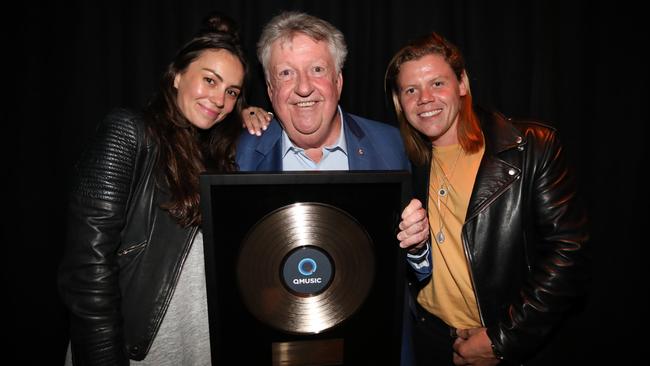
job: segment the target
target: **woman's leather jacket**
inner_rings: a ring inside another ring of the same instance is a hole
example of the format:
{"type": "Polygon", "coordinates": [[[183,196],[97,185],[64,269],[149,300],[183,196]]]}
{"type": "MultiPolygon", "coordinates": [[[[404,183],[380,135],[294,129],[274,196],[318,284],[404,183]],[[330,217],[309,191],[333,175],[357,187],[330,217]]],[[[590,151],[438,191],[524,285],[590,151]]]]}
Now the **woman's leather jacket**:
{"type": "Polygon", "coordinates": [[[197,229],[194,227],[183,229],[159,206],[169,198],[156,180],[156,167],[157,149],[146,136],[142,118],[126,110],[118,110],[109,114],[99,127],[95,140],[85,152],[77,166],[69,203],[66,251],[60,267],[58,280],[61,297],[70,311],[70,334],[75,365],[109,365],[128,364],[128,359],[142,360],[147,353],[162,321],[197,229]]]}
{"type": "MultiPolygon", "coordinates": [[[[475,181],[462,231],[462,242],[468,263],[481,318],[494,347],[506,360],[521,362],[533,355],[579,296],[583,295],[589,277],[584,246],[588,239],[585,213],[577,201],[575,183],[555,129],[535,122],[511,121],[498,114],[478,110],[482,130],[486,140],[485,151],[475,181]]],[[[413,168],[414,193],[423,203],[427,203],[430,169],[429,163],[413,168]]],[[[413,290],[418,291],[426,283],[411,283],[413,290]]]]}

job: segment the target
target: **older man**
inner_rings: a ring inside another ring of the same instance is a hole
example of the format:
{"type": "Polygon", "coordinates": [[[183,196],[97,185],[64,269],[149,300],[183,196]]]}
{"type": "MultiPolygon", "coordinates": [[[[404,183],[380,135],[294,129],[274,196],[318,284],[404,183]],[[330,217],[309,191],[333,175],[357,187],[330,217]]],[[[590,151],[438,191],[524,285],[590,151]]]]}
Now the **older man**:
{"type": "MultiPolygon", "coordinates": [[[[263,134],[242,133],[237,149],[237,162],[241,171],[349,170],[411,170],[398,129],[390,125],[343,112],[338,104],[343,86],[342,68],[348,52],[342,32],[324,20],[303,13],[293,12],[284,12],[272,19],[264,28],[257,46],[258,57],[264,68],[268,94],[276,114],[263,134]]],[[[418,201],[414,201],[403,211],[398,238],[401,247],[410,247],[409,263],[419,272],[429,274],[430,270],[427,262],[429,228],[426,213],[418,201]]],[[[411,365],[410,338],[403,342],[402,365],[411,365]]],[[[243,118],[258,118],[254,114],[243,118]]]]}
{"type": "Polygon", "coordinates": [[[409,165],[398,130],[392,126],[343,112],[338,105],[343,85],[342,69],[347,52],[343,33],[324,20],[303,13],[285,12],[272,19],[265,27],[258,43],[258,57],[264,68],[268,93],[276,116],[261,137],[243,133],[237,151],[237,162],[241,170],[254,171],[311,170],[409,170],[409,165]]]}

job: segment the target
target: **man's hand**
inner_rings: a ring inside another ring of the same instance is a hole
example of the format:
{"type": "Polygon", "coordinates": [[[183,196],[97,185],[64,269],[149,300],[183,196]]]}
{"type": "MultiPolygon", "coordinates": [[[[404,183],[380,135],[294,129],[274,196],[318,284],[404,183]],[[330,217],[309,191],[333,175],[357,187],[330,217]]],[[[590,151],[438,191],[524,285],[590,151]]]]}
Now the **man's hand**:
{"type": "Polygon", "coordinates": [[[473,328],[469,329],[458,329],[457,332],[458,337],[453,344],[454,353],[453,358],[454,365],[494,366],[501,362],[495,356],[492,349],[492,344],[486,332],[486,328],[473,328]]]}
{"type": "Polygon", "coordinates": [[[412,199],[411,201],[402,212],[401,219],[399,226],[400,231],[397,235],[397,238],[400,242],[400,247],[407,249],[412,252],[415,252],[419,250],[424,246],[430,235],[430,231],[427,212],[422,206],[421,202],[416,199],[412,199]]]}

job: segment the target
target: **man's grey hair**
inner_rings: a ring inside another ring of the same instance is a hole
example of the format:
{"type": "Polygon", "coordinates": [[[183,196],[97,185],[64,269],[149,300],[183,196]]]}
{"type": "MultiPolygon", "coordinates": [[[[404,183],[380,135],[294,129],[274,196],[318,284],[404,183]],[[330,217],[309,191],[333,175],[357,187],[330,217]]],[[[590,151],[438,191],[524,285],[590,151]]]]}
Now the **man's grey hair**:
{"type": "Polygon", "coordinates": [[[347,48],[343,33],[327,21],[305,13],[292,11],[285,11],[274,17],[267,23],[262,31],[260,38],[257,44],[257,56],[263,67],[266,79],[270,81],[269,74],[269,66],[271,46],[276,40],[289,41],[297,34],[303,34],[316,41],[324,41],[328,43],[329,49],[335,63],[337,73],[341,73],[347,54],[347,48]]]}

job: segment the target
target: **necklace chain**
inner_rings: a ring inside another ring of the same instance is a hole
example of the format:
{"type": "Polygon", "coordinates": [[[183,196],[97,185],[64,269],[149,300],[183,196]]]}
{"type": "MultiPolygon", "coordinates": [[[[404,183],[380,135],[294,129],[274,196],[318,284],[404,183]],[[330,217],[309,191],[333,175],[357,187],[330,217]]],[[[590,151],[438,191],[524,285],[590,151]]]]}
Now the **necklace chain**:
{"type": "MultiPolygon", "coordinates": [[[[443,206],[449,210],[447,203],[448,197],[452,188],[451,181],[453,178],[459,158],[462,152],[462,147],[459,146],[457,155],[451,169],[450,175],[448,176],[440,162],[434,155],[433,157],[434,163],[438,165],[438,167],[442,173],[439,186],[436,193],[437,199],[436,199],[438,214],[439,231],[433,236],[438,244],[442,244],[445,240],[444,229],[444,216],[446,212],[443,208],[443,206]]],[[[435,174],[435,167],[434,169],[434,175],[436,179],[436,183],[438,183],[438,174],[435,174]]]]}

